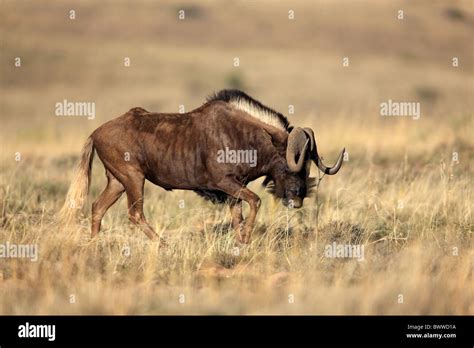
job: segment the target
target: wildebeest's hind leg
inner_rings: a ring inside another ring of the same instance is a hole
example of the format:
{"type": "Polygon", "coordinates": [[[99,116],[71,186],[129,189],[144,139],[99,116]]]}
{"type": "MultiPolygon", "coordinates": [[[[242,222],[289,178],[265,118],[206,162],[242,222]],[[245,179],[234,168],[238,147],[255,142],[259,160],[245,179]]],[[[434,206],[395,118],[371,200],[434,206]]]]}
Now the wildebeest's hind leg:
{"type": "Polygon", "coordinates": [[[128,203],[128,213],[130,221],[140,227],[147,236],[152,240],[158,238],[158,236],[151,226],[148,223],[145,218],[143,211],[143,202],[144,176],[135,173],[133,176],[128,176],[122,180],[127,195],[128,203]]]}
{"type": "Polygon", "coordinates": [[[91,237],[93,238],[99,233],[102,219],[107,210],[117,201],[124,191],[124,186],[106,169],[106,174],[108,182],[106,187],[104,190],[94,202],[92,205],[92,216],[91,237]]]}

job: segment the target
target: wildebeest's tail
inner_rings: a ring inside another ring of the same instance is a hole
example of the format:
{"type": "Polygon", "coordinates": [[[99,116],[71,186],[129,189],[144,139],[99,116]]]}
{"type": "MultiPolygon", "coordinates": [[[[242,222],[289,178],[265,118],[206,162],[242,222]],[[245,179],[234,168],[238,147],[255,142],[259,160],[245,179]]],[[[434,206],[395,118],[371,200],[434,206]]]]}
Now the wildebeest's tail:
{"type": "Polygon", "coordinates": [[[64,224],[72,222],[76,215],[77,211],[81,210],[87,196],[89,188],[92,165],[94,154],[93,137],[89,137],[83,147],[80,161],[75,169],[74,176],[67,194],[65,203],[58,214],[58,222],[64,224]]]}

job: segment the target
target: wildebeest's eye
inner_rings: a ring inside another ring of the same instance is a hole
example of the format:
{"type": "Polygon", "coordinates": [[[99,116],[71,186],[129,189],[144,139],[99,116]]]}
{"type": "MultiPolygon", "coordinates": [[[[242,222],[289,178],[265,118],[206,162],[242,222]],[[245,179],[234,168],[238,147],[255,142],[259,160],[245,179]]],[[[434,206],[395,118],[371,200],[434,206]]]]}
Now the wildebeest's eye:
{"type": "Polygon", "coordinates": [[[285,191],[285,197],[291,198],[296,197],[298,197],[300,192],[299,190],[300,190],[299,188],[295,188],[293,189],[289,189],[285,191]]]}
{"type": "Polygon", "coordinates": [[[295,189],[295,195],[299,197],[303,196],[305,193],[305,188],[301,187],[299,187],[295,189]]]}

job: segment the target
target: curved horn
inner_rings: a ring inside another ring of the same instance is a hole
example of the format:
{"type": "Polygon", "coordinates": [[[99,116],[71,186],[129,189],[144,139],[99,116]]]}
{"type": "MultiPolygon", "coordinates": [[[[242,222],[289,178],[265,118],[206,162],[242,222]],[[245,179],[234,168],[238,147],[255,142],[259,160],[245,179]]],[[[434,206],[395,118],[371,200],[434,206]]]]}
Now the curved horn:
{"type": "Polygon", "coordinates": [[[310,128],[304,127],[306,128],[303,128],[304,131],[310,140],[311,147],[310,148],[310,152],[313,152],[315,148],[315,139],[313,130],[310,128]]]}
{"type": "Polygon", "coordinates": [[[316,143],[312,129],[308,128],[304,128],[304,132],[308,135],[309,139],[311,139],[311,151],[310,149],[311,158],[315,163],[320,170],[326,174],[333,175],[337,173],[342,166],[343,158],[345,151],[345,147],[341,152],[336,163],[333,167],[326,167],[319,156],[317,149],[316,143]]]}
{"type": "Polygon", "coordinates": [[[290,133],[287,141],[286,158],[289,169],[293,172],[298,172],[302,169],[304,162],[309,140],[304,131],[299,127],[295,127],[290,133]],[[298,162],[295,161],[296,155],[299,155],[298,162]]]}

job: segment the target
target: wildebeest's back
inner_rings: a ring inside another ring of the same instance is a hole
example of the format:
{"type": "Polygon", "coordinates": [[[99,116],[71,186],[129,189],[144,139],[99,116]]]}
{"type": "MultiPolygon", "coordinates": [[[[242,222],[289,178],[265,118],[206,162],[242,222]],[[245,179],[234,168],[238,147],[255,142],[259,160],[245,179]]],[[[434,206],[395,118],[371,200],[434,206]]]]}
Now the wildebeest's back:
{"type": "Polygon", "coordinates": [[[262,166],[272,154],[265,151],[265,145],[269,143],[270,136],[261,129],[244,120],[229,104],[219,101],[205,104],[197,109],[185,114],[151,113],[141,108],[134,108],[125,114],[101,126],[93,133],[94,145],[100,157],[108,167],[117,168],[125,166],[125,172],[136,170],[142,171],[148,180],[167,189],[213,189],[216,182],[230,174],[238,178],[251,180],[262,175],[262,166]],[[218,163],[217,156],[219,150],[227,148],[237,150],[258,150],[258,163],[254,168],[247,163],[218,163]]]}

